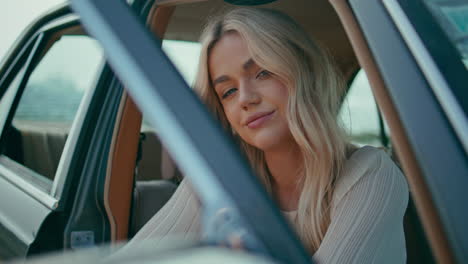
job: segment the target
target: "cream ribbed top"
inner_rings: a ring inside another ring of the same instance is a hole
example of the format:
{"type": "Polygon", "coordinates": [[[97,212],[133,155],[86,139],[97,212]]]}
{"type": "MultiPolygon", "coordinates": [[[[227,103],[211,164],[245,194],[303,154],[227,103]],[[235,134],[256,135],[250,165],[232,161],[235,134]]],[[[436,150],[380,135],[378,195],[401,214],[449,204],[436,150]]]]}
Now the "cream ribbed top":
{"type": "MultiPolygon", "coordinates": [[[[408,202],[408,188],[405,178],[399,169],[384,151],[372,147],[366,146],[354,152],[345,165],[342,174],[337,183],[332,202],[331,221],[325,236],[319,248],[313,256],[314,260],[320,263],[406,263],[406,255],[405,240],[403,228],[403,218],[408,202]]],[[[151,239],[156,243],[160,243],[172,235],[185,237],[200,234],[200,204],[195,194],[188,185],[187,181],[183,181],[170,200],[137,234],[129,244],[128,247],[135,241],[140,241],[151,239]]],[[[297,212],[282,212],[290,222],[294,225],[297,212]]]]}

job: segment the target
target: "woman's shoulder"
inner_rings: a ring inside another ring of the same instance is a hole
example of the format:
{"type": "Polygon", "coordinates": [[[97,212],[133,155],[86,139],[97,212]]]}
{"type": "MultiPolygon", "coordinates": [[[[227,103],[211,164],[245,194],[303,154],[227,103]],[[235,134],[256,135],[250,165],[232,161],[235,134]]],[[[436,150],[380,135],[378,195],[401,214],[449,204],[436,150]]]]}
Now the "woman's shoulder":
{"type": "Polygon", "coordinates": [[[354,151],[343,166],[342,172],[338,178],[335,186],[334,197],[334,201],[340,201],[342,197],[346,195],[358,182],[365,180],[374,182],[376,184],[387,184],[391,182],[399,185],[400,188],[407,188],[406,180],[401,171],[388,154],[384,150],[370,146],[364,146],[354,151]]]}

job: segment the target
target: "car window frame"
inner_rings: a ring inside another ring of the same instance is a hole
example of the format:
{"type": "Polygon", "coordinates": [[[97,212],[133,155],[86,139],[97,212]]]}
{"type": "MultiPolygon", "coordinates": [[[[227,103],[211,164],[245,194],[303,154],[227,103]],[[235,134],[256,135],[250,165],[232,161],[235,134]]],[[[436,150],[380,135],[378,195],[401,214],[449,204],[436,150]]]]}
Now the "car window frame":
{"type": "MultiPolygon", "coordinates": [[[[105,64],[105,60],[103,59],[95,76],[93,85],[85,91],[69,131],[68,137],[65,143],[53,181],[50,181],[50,188],[42,188],[28,180],[27,178],[47,178],[46,176],[36,173],[22,164],[12,160],[3,154],[0,154],[0,170],[7,180],[26,193],[52,210],[58,210],[62,209],[62,205],[61,201],[66,185],[68,172],[77,146],[77,142],[91,101],[97,87],[97,82],[105,64]]],[[[29,50],[26,61],[19,60],[17,63],[24,62],[17,71],[10,71],[5,82],[1,83],[1,90],[6,94],[8,89],[16,89],[12,94],[13,100],[7,112],[0,115],[1,121],[5,120],[1,128],[0,136],[3,140],[3,133],[10,124],[17,108],[20,99],[31,74],[43,57],[49,50],[55,41],[55,34],[67,29],[82,25],[76,15],[65,12],[65,13],[42,26],[31,36],[34,41],[34,46],[29,50]],[[21,79],[16,87],[9,87],[18,77],[21,79]]],[[[63,7],[58,9],[60,11],[72,11],[68,8],[63,7]]],[[[17,64],[15,64],[9,68],[18,68],[17,64]]],[[[1,139],[0,144],[4,144],[1,139]]]]}
{"type": "Polygon", "coordinates": [[[468,93],[466,87],[468,80],[468,70],[461,60],[453,60],[452,58],[459,57],[456,48],[435,20],[437,19],[429,13],[428,8],[421,0],[417,0],[412,3],[399,0],[397,4],[385,0],[383,2],[396,24],[409,48],[415,57],[415,60],[424,72],[428,82],[446,114],[454,126],[454,130],[463,146],[468,153],[468,137],[465,136],[468,129],[468,120],[466,116],[468,109],[468,93]],[[437,39],[437,41],[429,41],[432,39],[437,39]]]}
{"type": "MultiPolygon", "coordinates": [[[[391,137],[390,137],[386,122],[384,119],[379,106],[375,98],[375,97],[371,87],[370,89],[371,93],[371,97],[370,100],[374,103],[376,107],[376,111],[375,113],[377,117],[378,134],[377,134],[380,145],[374,147],[377,147],[387,149],[391,148],[391,137]]],[[[338,115],[340,122],[344,122],[343,118],[341,115],[341,111],[347,111],[349,114],[352,108],[349,105],[349,94],[352,90],[356,81],[360,74],[365,74],[365,79],[370,88],[370,86],[370,84],[366,74],[363,68],[358,68],[351,76],[351,77],[347,82],[347,87],[346,91],[343,95],[341,101],[338,115]],[[344,107],[349,108],[344,110],[344,107]]],[[[353,120],[353,116],[350,114],[348,116],[351,122],[349,127],[344,126],[345,130],[350,138],[353,139],[353,131],[349,130],[352,126],[353,120]]],[[[353,143],[357,143],[362,146],[361,142],[356,142],[353,140],[350,141],[353,143]]]]}
{"type": "MultiPolygon", "coordinates": [[[[385,88],[397,113],[397,118],[401,123],[403,131],[392,131],[392,134],[404,133],[404,138],[394,142],[397,150],[404,151],[405,156],[401,160],[407,178],[427,235],[431,243],[433,253],[440,262],[464,262],[468,257],[466,248],[468,247],[468,229],[463,221],[467,213],[465,204],[466,194],[468,164],[465,150],[454,131],[450,120],[434,93],[426,72],[419,66],[417,61],[404,39],[395,19],[387,8],[388,4],[399,5],[396,1],[390,2],[367,0],[350,0],[349,3],[369,48],[378,71],[385,84],[385,88]],[[438,140],[428,144],[427,138],[438,140]],[[390,46],[393,52],[388,52],[390,46]],[[416,105],[414,99],[418,100],[416,105]]],[[[404,3],[413,3],[417,1],[408,1],[404,3]]]]}

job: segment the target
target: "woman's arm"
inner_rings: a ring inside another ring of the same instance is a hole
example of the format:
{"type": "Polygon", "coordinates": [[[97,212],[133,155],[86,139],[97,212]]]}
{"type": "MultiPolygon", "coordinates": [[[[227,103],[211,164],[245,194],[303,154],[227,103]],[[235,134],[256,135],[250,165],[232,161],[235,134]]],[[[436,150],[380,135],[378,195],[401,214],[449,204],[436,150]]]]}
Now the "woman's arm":
{"type": "Polygon", "coordinates": [[[349,173],[361,173],[361,176],[351,175],[343,175],[345,177],[358,179],[345,182],[350,186],[340,186],[340,191],[347,190],[339,194],[332,210],[332,217],[330,225],[320,247],[314,255],[314,259],[319,263],[406,263],[406,252],[403,225],[403,218],[408,202],[408,187],[405,179],[399,169],[383,151],[373,151],[373,157],[367,169],[363,170],[362,164],[358,164],[360,168],[349,173]]]}

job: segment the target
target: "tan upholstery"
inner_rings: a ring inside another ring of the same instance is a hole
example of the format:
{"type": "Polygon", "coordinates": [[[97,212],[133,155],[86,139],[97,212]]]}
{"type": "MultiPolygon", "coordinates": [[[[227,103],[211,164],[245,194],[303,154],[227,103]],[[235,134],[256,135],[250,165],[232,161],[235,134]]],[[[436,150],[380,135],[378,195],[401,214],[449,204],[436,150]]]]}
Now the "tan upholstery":
{"type": "Polygon", "coordinates": [[[175,164],[170,157],[168,153],[162,145],[155,131],[151,130],[143,130],[141,140],[141,157],[136,172],[136,179],[133,197],[133,202],[129,232],[129,237],[131,237],[155,214],[156,214],[169,199],[177,188],[177,186],[174,182],[178,174],[178,171],[175,164]]]}
{"type": "Polygon", "coordinates": [[[177,185],[170,181],[164,180],[153,180],[149,181],[137,181],[135,185],[134,194],[134,199],[131,216],[131,224],[129,228],[129,238],[134,236],[153,215],[156,214],[169,199],[175,191],[177,187],[177,185]]]}
{"type": "Polygon", "coordinates": [[[141,144],[142,150],[142,154],[141,159],[138,164],[136,179],[137,181],[160,180],[162,179],[167,180],[172,180],[176,179],[180,177],[180,173],[176,167],[174,162],[167,151],[162,145],[158,137],[156,132],[152,130],[146,130],[141,133],[144,135],[141,144]]]}
{"type": "Polygon", "coordinates": [[[44,176],[52,180],[53,180],[57,169],[64,146],[67,138],[67,134],[69,129],[68,126],[53,126],[49,124],[27,124],[23,123],[19,125],[16,123],[16,127],[19,131],[21,135],[23,165],[44,176]]]}
{"type": "MultiPolygon", "coordinates": [[[[106,178],[104,196],[104,203],[111,227],[111,242],[127,239],[130,227],[129,222],[131,218],[131,208],[135,166],[138,148],[138,141],[142,118],[141,113],[132,100],[125,93],[122,99],[110,151],[108,166],[108,171],[106,178]]],[[[167,7],[157,8],[153,5],[148,22],[150,28],[152,32],[159,36],[163,37],[169,19],[174,9],[173,7],[167,7]]]]}
{"type": "Polygon", "coordinates": [[[129,96],[125,93],[122,98],[118,115],[110,152],[109,157],[109,164],[104,191],[104,202],[107,214],[108,214],[111,227],[111,242],[122,240],[126,240],[128,236],[129,223],[133,189],[134,173],[138,144],[138,139],[141,123],[141,115],[136,106],[129,96]]]}
{"type": "Polygon", "coordinates": [[[142,134],[144,135],[142,139],[141,146],[141,159],[138,164],[136,179],[138,181],[142,181],[155,180],[162,179],[161,160],[161,152],[162,148],[161,144],[154,131],[143,131],[142,134]]]}

